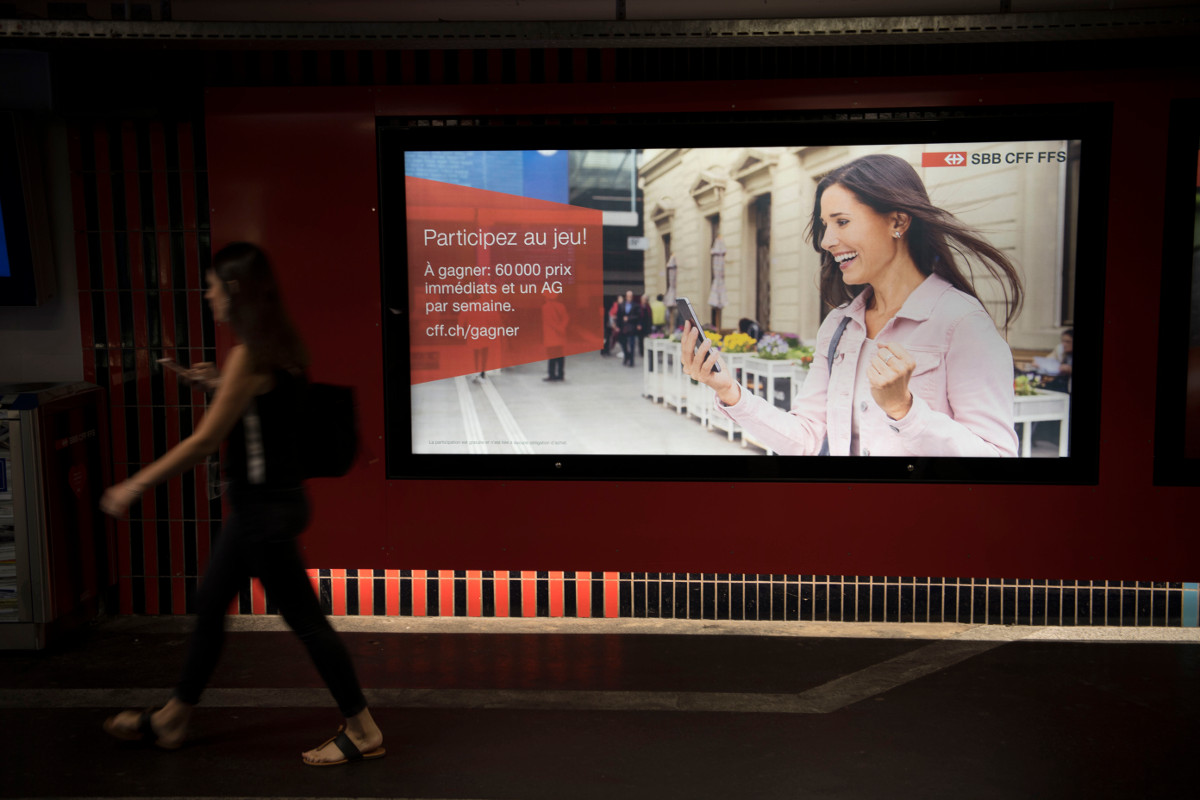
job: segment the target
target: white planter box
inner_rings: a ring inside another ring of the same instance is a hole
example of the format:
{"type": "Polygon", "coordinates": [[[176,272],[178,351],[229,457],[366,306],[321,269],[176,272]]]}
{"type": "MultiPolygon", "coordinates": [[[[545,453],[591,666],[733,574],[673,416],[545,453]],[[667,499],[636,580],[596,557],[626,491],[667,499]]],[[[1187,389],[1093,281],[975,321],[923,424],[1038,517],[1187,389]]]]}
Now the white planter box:
{"type": "Polygon", "coordinates": [[[1021,457],[1030,457],[1032,453],[1032,423],[1039,421],[1056,421],[1061,422],[1059,440],[1059,457],[1068,456],[1070,394],[1060,392],[1041,390],[1036,395],[1022,396],[1014,396],[1014,424],[1023,426],[1021,441],[1021,457]]]}
{"type": "Polygon", "coordinates": [[[714,392],[711,388],[704,384],[699,383],[685,377],[685,405],[688,415],[696,417],[705,428],[709,428],[709,421],[712,416],[714,392]]]}
{"type": "Polygon", "coordinates": [[[667,349],[678,348],[678,344],[666,339],[647,339],[645,343],[645,356],[643,360],[643,394],[656,402],[663,402],[663,373],[665,369],[667,349]]]}
{"type": "Polygon", "coordinates": [[[754,356],[747,359],[743,368],[744,386],[759,396],[767,400],[777,407],[790,412],[792,400],[794,396],[793,381],[795,373],[795,363],[791,360],[782,360],[764,359],[754,356]]]}
{"type": "Polygon", "coordinates": [[[663,348],[663,368],[660,375],[662,399],[663,404],[674,407],[677,413],[682,413],[686,407],[686,386],[687,380],[683,374],[680,359],[680,343],[666,340],[671,346],[663,348]]]}
{"type": "Polygon", "coordinates": [[[733,375],[734,380],[742,383],[745,363],[752,355],[751,353],[726,353],[722,352],[721,357],[733,375]]]}

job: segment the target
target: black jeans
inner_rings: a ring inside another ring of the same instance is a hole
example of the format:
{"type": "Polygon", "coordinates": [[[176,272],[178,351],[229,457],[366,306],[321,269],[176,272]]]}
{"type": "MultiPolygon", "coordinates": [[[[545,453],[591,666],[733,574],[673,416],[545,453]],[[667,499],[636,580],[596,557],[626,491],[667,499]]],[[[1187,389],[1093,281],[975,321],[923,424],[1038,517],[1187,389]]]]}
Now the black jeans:
{"type": "Polygon", "coordinates": [[[329,688],[343,716],[352,717],[367,708],[348,650],[327,620],[314,593],[295,539],[308,523],[309,507],[302,488],[252,493],[238,492],[236,486],[231,493],[231,510],[224,523],[197,595],[197,624],[189,642],[188,655],[174,696],[195,706],[215,669],[225,642],[225,612],[251,576],[259,578],[268,595],[305,646],[322,679],[329,688]]]}

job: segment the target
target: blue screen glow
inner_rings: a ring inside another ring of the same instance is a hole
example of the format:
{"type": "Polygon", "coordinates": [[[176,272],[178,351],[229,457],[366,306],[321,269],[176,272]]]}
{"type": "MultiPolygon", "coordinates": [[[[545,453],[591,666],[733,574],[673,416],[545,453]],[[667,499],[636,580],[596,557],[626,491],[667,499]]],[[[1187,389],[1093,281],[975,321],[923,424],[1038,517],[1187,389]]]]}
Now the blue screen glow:
{"type": "Polygon", "coordinates": [[[11,273],[4,222],[3,208],[0,206],[0,277],[10,277],[11,273]]]}

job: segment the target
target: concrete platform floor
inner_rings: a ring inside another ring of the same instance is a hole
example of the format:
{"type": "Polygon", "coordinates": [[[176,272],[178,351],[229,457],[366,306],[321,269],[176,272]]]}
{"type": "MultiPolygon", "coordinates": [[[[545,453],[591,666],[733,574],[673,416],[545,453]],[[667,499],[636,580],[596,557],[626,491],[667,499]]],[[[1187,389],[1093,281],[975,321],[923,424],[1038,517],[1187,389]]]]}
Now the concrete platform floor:
{"type": "Polygon", "coordinates": [[[336,619],[349,646],[386,739],[386,759],[327,770],[305,767],[298,754],[332,734],[340,719],[299,644],[277,618],[232,618],[226,652],[185,747],[172,753],[115,742],[100,727],[113,711],[164,702],[183,654],[187,618],[118,618],[104,621],[44,652],[0,652],[1,797],[368,797],[497,800],[504,798],[1116,798],[1194,795],[1200,727],[1200,632],[1195,629],[1046,629],[984,626],[580,620],[336,619]]]}

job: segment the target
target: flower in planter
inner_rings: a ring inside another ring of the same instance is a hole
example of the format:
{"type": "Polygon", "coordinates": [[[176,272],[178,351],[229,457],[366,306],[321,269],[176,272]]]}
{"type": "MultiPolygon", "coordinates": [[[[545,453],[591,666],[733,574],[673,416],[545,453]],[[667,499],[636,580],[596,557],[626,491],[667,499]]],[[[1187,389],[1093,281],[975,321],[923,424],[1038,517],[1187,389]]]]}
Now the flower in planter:
{"type": "Polygon", "coordinates": [[[806,346],[797,344],[790,349],[787,356],[805,369],[809,368],[813,361],[815,350],[814,346],[806,346]]]}
{"type": "Polygon", "coordinates": [[[722,345],[722,351],[729,353],[748,353],[754,350],[757,340],[742,332],[733,332],[724,337],[722,345]]]}
{"type": "Polygon", "coordinates": [[[1037,390],[1037,384],[1035,379],[1028,375],[1017,375],[1014,380],[1014,392],[1016,396],[1030,396],[1040,394],[1037,390]]]}
{"type": "Polygon", "coordinates": [[[789,348],[787,343],[782,337],[777,334],[766,334],[758,343],[756,352],[758,357],[768,359],[783,360],[788,358],[789,348]]]}

